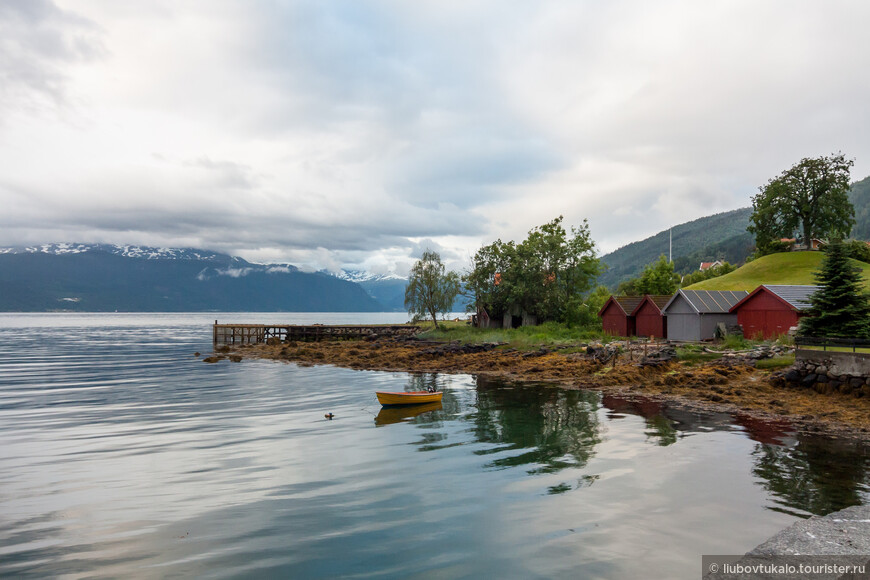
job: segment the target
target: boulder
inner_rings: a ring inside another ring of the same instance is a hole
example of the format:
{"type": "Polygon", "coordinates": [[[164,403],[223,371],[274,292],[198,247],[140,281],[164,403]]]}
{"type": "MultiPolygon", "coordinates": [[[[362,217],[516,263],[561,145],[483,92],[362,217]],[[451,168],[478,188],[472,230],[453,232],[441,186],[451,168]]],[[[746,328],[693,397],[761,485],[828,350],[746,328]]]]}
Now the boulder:
{"type": "Polygon", "coordinates": [[[798,383],[802,380],[802,375],[798,369],[793,368],[785,373],[784,378],[787,382],[792,383],[798,383]]]}

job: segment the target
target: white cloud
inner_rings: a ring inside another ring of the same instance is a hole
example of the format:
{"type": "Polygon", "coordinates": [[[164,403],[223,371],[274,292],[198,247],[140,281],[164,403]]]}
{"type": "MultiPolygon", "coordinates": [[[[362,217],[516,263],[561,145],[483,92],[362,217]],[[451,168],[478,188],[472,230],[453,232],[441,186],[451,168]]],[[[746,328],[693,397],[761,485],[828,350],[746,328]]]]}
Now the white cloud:
{"type": "Polygon", "coordinates": [[[700,3],[682,0],[651,3],[639,1],[451,2],[360,0],[270,2],[227,0],[109,4],[98,0],[14,1],[0,5],[0,72],[7,81],[0,89],[0,245],[69,240],[202,247],[261,261],[290,262],[311,270],[360,267],[403,274],[421,251],[421,242],[430,240],[450,265],[460,267],[482,242],[523,238],[528,230],[563,214],[567,225],[586,219],[603,252],[699,216],[747,205],[756,187],[803,157],[840,151],[856,159],[854,178],[870,174],[870,147],[862,131],[868,124],[870,46],[862,41],[870,6],[848,1],[700,3]]]}

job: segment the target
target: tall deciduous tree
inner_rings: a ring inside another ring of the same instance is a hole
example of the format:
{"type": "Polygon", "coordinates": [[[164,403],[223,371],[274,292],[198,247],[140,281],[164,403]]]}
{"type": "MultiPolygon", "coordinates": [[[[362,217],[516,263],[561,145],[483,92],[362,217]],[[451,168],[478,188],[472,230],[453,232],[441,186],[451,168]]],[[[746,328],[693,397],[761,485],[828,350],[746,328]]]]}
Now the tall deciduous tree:
{"type": "Polygon", "coordinates": [[[851,263],[843,243],[836,239],[828,248],[820,269],[815,275],[816,280],[820,287],[811,297],[811,305],[806,315],[800,320],[800,335],[822,337],[870,338],[870,297],[863,291],[861,270],[851,263]]]}
{"type": "Polygon", "coordinates": [[[563,216],[559,217],[531,230],[526,240],[519,243],[497,241],[480,249],[474,257],[473,268],[465,278],[466,287],[474,296],[476,305],[486,308],[491,316],[498,318],[515,306],[543,319],[569,321],[572,312],[582,307],[583,296],[593,288],[593,283],[601,269],[586,221],[579,227],[571,227],[569,232],[562,225],[563,216]]]}
{"type": "Polygon", "coordinates": [[[434,323],[437,327],[437,314],[450,312],[455,299],[460,290],[460,282],[458,274],[454,272],[447,272],[438,253],[427,249],[420,260],[415,263],[411,270],[409,281],[405,291],[405,299],[404,303],[410,314],[420,317],[431,316],[434,323]]]}
{"type": "Polygon", "coordinates": [[[663,295],[674,294],[679,286],[680,276],[674,272],[673,262],[669,262],[665,255],[661,255],[657,261],[650,264],[646,267],[636,283],[635,287],[639,295],[647,294],[658,295],[663,295]]]}
{"type": "Polygon", "coordinates": [[[756,243],[759,253],[764,254],[774,252],[779,238],[788,237],[799,231],[808,245],[814,237],[846,237],[854,224],[854,209],[848,198],[850,171],[854,161],[845,159],[842,153],[816,158],[806,158],[767,183],[753,199],[753,212],[748,230],[756,235],[756,243]]]}

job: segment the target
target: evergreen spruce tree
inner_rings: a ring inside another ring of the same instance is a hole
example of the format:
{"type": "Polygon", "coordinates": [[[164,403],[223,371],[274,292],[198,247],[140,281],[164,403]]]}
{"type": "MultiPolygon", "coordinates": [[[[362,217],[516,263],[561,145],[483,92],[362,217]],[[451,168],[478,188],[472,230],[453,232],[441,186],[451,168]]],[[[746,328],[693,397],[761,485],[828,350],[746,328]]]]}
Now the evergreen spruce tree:
{"type": "Polygon", "coordinates": [[[851,264],[842,241],[836,239],[829,247],[820,269],[814,275],[820,287],[810,298],[810,307],[800,323],[799,335],[816,337],[870,338],[870,297],[863,291],[861,270],[851,264]]]}

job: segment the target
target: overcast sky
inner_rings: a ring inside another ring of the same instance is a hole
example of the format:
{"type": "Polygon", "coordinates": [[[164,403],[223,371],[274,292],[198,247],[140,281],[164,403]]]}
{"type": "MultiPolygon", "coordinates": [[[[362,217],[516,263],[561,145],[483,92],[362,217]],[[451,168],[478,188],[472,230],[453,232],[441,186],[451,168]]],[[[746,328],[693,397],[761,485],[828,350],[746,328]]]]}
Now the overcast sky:
{"type": "Polygon", "coordinates": [[[480,246],[497,238],[513,240],[562,213],[568,225],[586,220],[602,253],[697,217],[749,205],[757,187],[801,159],[841,151],[855,160],[854,181],[870,175],[870,44],[866,40],[870,3],[854,1],[552,1],[184,0],[1,0],[0,5],[0,246],[63,241],[194,247],[222,251],[260,262],[284,261],[313,268],[359,267],[403,273],[428,245],[458,267],[480,246]]]}

